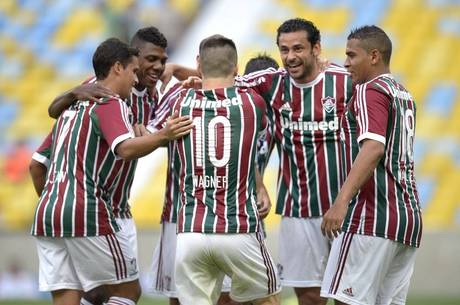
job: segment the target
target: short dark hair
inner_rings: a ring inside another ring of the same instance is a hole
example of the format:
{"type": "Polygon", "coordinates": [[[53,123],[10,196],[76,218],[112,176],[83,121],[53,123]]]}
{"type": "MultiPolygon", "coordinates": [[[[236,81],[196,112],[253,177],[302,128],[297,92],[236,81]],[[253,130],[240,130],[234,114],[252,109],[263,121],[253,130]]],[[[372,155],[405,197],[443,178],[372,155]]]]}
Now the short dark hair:
{"type": "Polygon", "coordinates": [[[367,25],[352,30],[348,36],[347,40],[355,39],[360,40],[362,48],[368,52],[376,48],[382,55],[383,62],[387,65],[389,65],[391,57],[392,49],[392,43],[390,39],[386,33],[380,28],[374,25],[367,25]]]}
{"type": "Polygon", "coordinates": [[[138,46],[139,44],[140,43],[145,42],[149,42],[164,49],[168,48],[167,47],[167,40],[163,34],[156,27],[152,26],[148,27],[147,27],[139,29],[134,35],[131,40],[131,46],[138,46]]]}
{"type": "Polygon", "coordinates": [[[137,49],[129,47],[127,44],[121,41],[117,38],[109,38],[100,44],[97,48],[93,55],[92,61],[95,74],[97,79],[100,80],[105,79],[108,75],[111,68],[116,62],[120,62],[125,68],[131,61],[133,56],[138,56],[139,51],[137,49]]]}
{"type": "Polygon", "coordinates": [[[278,69],[279,65],[276,60],[266,53],[261,53],[252,58],[247,62],[245,67],[244,74],[248,74],[257,71],[264,70],[268,68],[273,68],[278,69]]]}
{"type": "Polygon", "coordinates": [[[289,33],[301,31],[306,31],[308,40],[312,46],[319,42],[320,42],[321,38],[319,29],[315,26],[313,22],[307,20],[302,18],[293,18],[295,19],[290,19],[282,23],[277,30],[277,37],[276,41],[279,46],[279,38],[282,33],[289,33]]]}
{"type": "Polygon", "coordinates": [[[203,76],[208,77],[225,77],[230,75],[234,70],[237,65],[238,57],[235,43],[232,40],[221,35],[216,34],[202,40],[199,47],[200,63],[203,76]]]}

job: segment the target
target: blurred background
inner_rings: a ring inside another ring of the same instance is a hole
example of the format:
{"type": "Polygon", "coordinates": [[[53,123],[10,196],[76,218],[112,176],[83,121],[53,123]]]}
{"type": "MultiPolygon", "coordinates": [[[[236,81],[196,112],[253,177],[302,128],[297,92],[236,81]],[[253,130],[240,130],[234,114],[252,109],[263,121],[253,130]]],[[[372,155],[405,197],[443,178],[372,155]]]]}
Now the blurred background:
{"type": "MultiPolygon", "coordinates": [[[[97,45],[107,37],[115,36],[127,41],[138,28],[151,25],[158,27],[168,39],[170,61],[194,67],[199,41],[208,35],[219,33],[234,39],[239,50],[241,71],[248,59],[261,52],[267,52],[279,61],[276,39],[276,29],[286,18],[301,17],[313,21],[322,32],[323,57],[343,65],[346,37],[352,28],[367,24],[378,24],[388,33],[393,42],[392,72],[408,89],[417,100],[418,112],[415,147],[416,171],[424,215],[424,235],[409,295],[420,298],[442,296],[460,300],[460,167],[460,0],[173,0],[0,0],[0,298],[41,297],[36,291],[37,260],[33,240],[28,233],[37,198],[28,175],[28,166],[31,155],[51,128],[54,121],[47,116],[47,108],[54,97],[80,83],[92,74],[91,57],[97,45]]],[[[147,269],[156,240],[163,200],[166,165],[166,151],[159,150],[141,161],[132,192],[133,211],[139,230],[141,268],[147,269]]],[[[278,160],[274,155],[264,178],[274,200],[278,160]]],[[[276,255],[276,247],[278,216],[271,214],[268,219],[269,243],[276,255]]]]}

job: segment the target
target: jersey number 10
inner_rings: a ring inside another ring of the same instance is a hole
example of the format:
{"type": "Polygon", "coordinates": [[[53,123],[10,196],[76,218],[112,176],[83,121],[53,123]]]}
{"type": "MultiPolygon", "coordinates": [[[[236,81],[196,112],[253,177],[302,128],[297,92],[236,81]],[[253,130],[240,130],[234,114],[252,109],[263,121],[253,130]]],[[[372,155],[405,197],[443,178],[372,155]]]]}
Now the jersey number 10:
{"type": "Polygon", "coordinates": [[[231,135],[231,125],[229,119],[223,116],[216,116],[210,120],[206,129],[204,125],[202,117],[195,117],[193,120],[195,128],[193,143],[195,147],[195,166],[203,168],[205,160],[208,159],[214,167],[223,167],[227,165],[230,159],[231,135]],[[219,123],[222,125],[223,137],[219,139],[217,132],[219,123]],[[223,147],[223,155],[218,159],[217,152],[218,147],[223,147]],[[205,156],[204,150],[209,154],[205,156]],[[205,147],[206,143],[208,147],[205,147]],[[203,140],[207,139],[207,141],[203,140]]]}

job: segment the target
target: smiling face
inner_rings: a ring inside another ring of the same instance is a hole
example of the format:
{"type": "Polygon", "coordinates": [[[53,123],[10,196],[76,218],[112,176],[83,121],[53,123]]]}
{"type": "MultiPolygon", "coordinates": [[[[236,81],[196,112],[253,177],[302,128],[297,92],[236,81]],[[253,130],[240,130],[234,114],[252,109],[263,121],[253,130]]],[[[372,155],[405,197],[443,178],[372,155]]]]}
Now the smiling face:
{"type": "Polygon", "coordinates": [[[139,82],[138,85],[143,88],[152,88],[154,87],[164,71],[166,62],[168,57],[165,49],[154,44],[149,42],[144,42],[138,47],[139,51],[139,69],[137,74],[139,82]]]}
{"type": "Polygon", "coordinates": [[[312,46],[307,37],[308,33],[302,30],[300,31],[285,33],[281,33],[278,40],[278,45],[282,62],[289,75],[298,83],[305,83],[312,80],[312,78],[316,76],[314,74],[317,69],[317,59],[320,53],[321,48],[319,42],[312,46]]]}
{"type": "Polygon", "coordinates": [[[347,41],[346,50],[346,59],[344,65],[345,67],[351,75],[353,85],[364,83],[372,79],[374,75],[372,71],[372,66],[375,60],[373,56],[372,52],[370,53],[365,49],[361,46],[361,41],[357,39],[351,39],[347,41]]]}

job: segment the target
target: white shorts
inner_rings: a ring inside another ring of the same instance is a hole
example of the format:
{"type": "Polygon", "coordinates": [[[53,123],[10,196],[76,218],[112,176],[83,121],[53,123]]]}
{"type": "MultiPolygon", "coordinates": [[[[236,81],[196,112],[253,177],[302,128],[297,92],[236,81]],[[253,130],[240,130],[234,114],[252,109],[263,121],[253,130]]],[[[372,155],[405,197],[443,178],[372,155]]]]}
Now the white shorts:
{"type": "Polygon", "coordinates": [[[159,295],[163,295],[172,298],[177,298],[177,295],[174,275],[175,271],[174,264],[176,253],[176,243],[177,239],[176,230],[176,223],[166,222],[162,222],[160,237],[153,254],[152,264],[149,271],[148,282],[149,292],[159,295]]]}
{"type": "Polygon", "coordinates": [[[246,302],[277,294],[281,289],[276,269],[271,256],[266,247],[265,242],[258,233],[242,234],[214,234],[192,233],[179,233],[177,242],[176,263],[176,283],[181,304],[186,305],[193,304],[208,305],[215,304],[221,291],[222,281],[226,273],[232,280],[230,297],[237,302],[246,302]]]}
{"type": "Polygon", "coordinates": [[[416,248],[383,238],[349,233],[342,233],[333,243],[321,291],[321,296],[335,299],[351,305],[364,305],[368,304],[385,305],[393,304],[404,305],[408,293],[409,285],[415,262],[416,248]]]}
{"type": "Polygon", "coordinates": [[[114,234],[104,236],[59,238],[36,236],[39,265],[39,291],[53,291],[63,289],[68,289],[88,291],[99,286],[129,282],[137,279],[139,275],[137,256],[137,241],[135,225],[133,219],[116,219],[122,230],[114,234]]]}
{"type": "Polygon", "coordinates": [[[277,264],[282,285],[290,287],[320,287],[322,283],[324,271],[325,271],[332,242],[322,235],[320,227],[323,217],[305,218],[282,217],[280,225],[279,242],[279,263],[277,264]]]}

